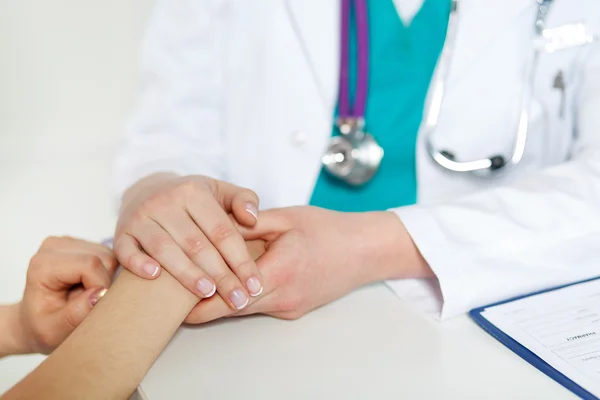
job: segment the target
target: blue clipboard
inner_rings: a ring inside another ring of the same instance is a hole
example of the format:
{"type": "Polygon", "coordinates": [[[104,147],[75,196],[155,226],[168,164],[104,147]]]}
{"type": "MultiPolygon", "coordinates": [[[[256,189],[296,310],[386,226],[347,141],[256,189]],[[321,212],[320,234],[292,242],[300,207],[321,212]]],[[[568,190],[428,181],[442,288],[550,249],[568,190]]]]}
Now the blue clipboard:
{"type": "Polygon", "coordinates": [[[600,277],[593,278],[564,285],[520,296],[471,310],[469,314],[474,321],[489,334],[530,364],[561,385],[576,395],[585,400],[598,400],[600,399],[577,384],[547,363],[542,359],[498,328],[492,323],[482,316],[482,312],[489,308],[508,303],[525,298],[535,296],[541,294],[592,281],[600,280],[600,277]]]}

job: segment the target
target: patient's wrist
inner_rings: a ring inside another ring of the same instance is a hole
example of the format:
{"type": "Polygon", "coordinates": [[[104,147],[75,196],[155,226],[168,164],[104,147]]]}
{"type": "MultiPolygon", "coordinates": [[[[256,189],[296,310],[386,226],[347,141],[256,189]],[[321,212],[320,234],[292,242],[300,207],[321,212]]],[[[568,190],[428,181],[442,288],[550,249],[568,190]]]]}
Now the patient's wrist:
{"type": "Polygon", "coordinates": [[[7,398],[18,399],[38,399],[41,392],[46,400],[78,399],[82,398],[123,399],[129,398],[187,315],[198,301],[197,297],[182,286],[172,276],[165,272],[154,280],[144,280],[124,270],[102,299],[98,302],[89,315],[73,332],[36,370],[7,393],[7,398]]]}

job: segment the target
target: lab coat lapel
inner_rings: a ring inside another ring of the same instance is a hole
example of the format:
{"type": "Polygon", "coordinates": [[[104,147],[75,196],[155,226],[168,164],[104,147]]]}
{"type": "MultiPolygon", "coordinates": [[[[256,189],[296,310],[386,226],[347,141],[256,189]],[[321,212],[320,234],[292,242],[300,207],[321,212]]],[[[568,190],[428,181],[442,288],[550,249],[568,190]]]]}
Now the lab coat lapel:
{"type": "MultiPolygon", "coordinates": [[[[332,108],[335,102],[338,87],[340,4],[339,0],[285,0],[287,13],[313,77],[325,106],[332,108]]],[[[534,0],[505,0],[501,1],[461,0],[459,4],[459,22],[454,54],[452,61],[450,82],[461,77],[483,52],[493,51],[494,43],[512,23],[517,23],[522,18],[533,20],[536,5],[534,0]]],[[[398,7],[398,0],[394,0],[404,20],[418,11],[419,0],[412,0],[414,7],[406,9],[398,7]]]]}
{"type": "Polygon", "coordinates": [[[307,63],[312,73],[314,82],[317,87],[324,105],[329,110],[333,110],[335,104],[338,87],[339,54],[340,0],[285,0],[288,16],[299,42],[307,63]]]}

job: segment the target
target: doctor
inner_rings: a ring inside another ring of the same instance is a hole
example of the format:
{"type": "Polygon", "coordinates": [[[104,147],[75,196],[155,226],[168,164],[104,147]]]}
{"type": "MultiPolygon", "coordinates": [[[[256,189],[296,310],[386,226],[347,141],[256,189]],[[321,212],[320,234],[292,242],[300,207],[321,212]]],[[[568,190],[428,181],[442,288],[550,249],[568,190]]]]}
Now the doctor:
{"type": "Polygon", "coordinates": [[[600,31],[600,3],[596,0],[407,0],[163,1],[157,3],[143,46],[142,92],[117,162],[117,187],[122,203],[114,250],[121,263],[140,276],[157,277],[162,266],[200,297],[204,297],[187,322],[200,322],[228,314],[263,313],[293,319],[366,283],[384,280],[397,294],[439,318],[449,318],[491,301],[600,274],[600,51],[595,40],[600,31]],[[265,239],[267,252],[254,264],[242,239],[265,239]]]}

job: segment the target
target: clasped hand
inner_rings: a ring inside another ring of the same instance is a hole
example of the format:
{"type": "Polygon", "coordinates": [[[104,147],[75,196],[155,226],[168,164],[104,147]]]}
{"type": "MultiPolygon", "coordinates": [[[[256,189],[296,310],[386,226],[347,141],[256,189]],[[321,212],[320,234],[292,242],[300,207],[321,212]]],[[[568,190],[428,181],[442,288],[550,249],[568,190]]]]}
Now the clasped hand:
{"type": "Polygon", "coordinates": [[[180,177],[164,175],[134,186],[126,196],[117,230],[115,252],[121,264],[137,275],[151,279],[158,275],[159,265],[170,273],[201,300],[186,319],[187,323],[202,323],[223,317],[261,313],[284,319],[295,319],[324,304],[328,303],[365,284],[391,278],[426,276],[430,272],[397,216],[390,212],[344,213],[307,206],[267,210],[258,214],[258,196],[251,191],[205,177],[180,177]],[[205,291],[200,289],[202,278],[207,280],[217,288],[205,291]],[[147,266],[151,273],[144,272],[147,266]]]}

